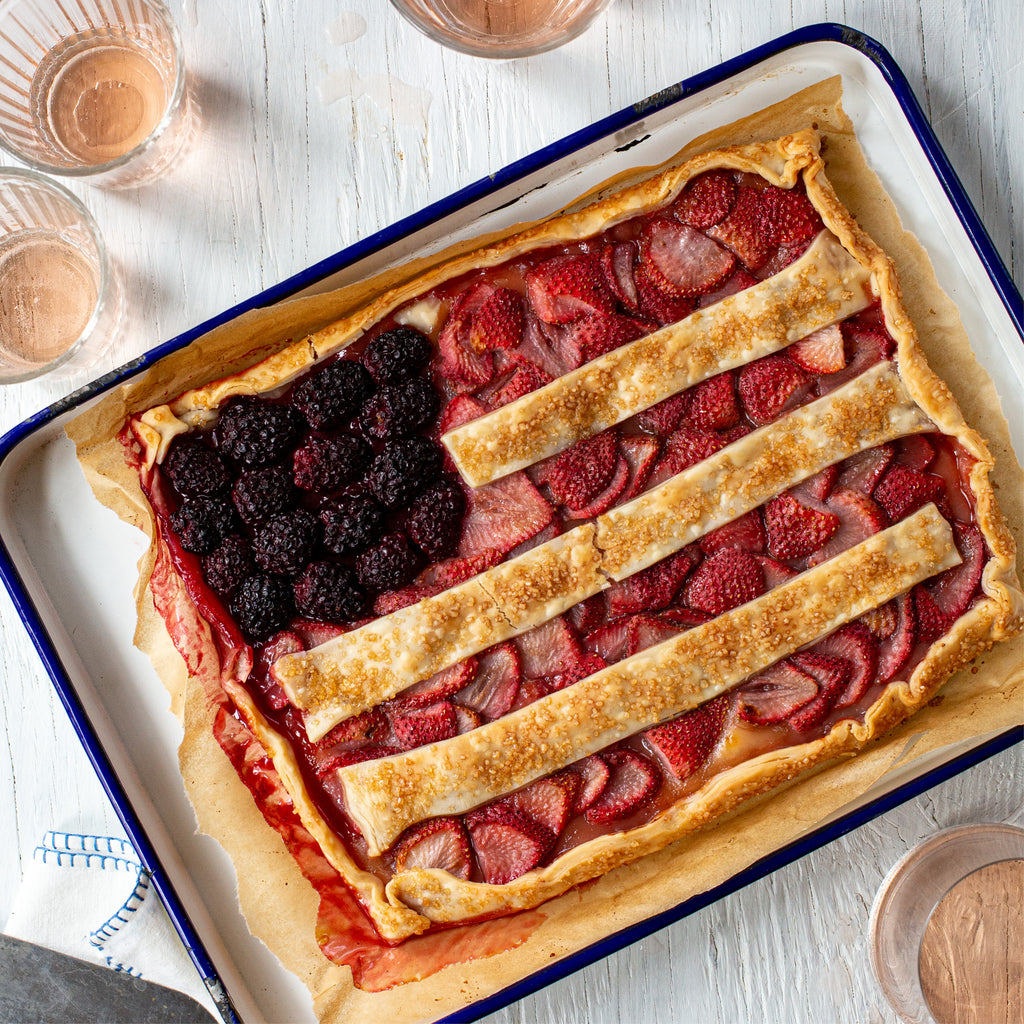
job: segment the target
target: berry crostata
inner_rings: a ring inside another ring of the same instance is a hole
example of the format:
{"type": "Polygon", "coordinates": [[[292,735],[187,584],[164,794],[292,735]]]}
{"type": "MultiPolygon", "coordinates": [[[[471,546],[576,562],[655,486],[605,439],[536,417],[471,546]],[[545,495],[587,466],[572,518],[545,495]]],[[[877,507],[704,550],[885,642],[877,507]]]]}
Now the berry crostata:
{"type": "Polygon", "coordinates": [[[1014,545],[994,501],[989,450],[923,359],[889,260],[840,205],[826,179],[815,133],[805,131],[777,141],[711,152],[612,196],[433,269],[249,368],[194,387],[129,418],[122,440],[152,509],[164,572],[175,574],[214,638],[219,664],[191,667],[214,679],[230,719],[256,736],[275,774],[244,775],[263,811],[284,799],[336,873],[334,884],[383,943],[523,910],[657,850],[816,765],[854,752],[928,702],[951,673],[1021,627],[1022,595],[1013,573],[1014,545]]]}

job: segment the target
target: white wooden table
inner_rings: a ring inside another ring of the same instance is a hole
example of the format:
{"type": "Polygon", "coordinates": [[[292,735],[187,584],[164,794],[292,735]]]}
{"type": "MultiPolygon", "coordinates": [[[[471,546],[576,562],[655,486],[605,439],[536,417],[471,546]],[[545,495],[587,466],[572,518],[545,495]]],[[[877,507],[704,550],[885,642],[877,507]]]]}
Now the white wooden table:
{"type": "MultiPolygon", "coordinates": [[[[588,33],[560,51],[517,62],[489,62],[442,50],[401,21],[383,0],[279,0],[273,2],[173,0],[205,119],[198,147],[178,173],[132,193],[108,193],[72,183],[96,216],[126,285],[129,319],[95,374],[113,367],[405,215],[562,136],[657,90],[800,26],[832,19],[859,28],[886,45],[904,69],[1019,288],[1024,278],[1021,210],[1024,205],[1024,67],[1019,56],[1024,20],[1019,0],[841,0],[776,4],[728,0],[619,0],[588,33]]],[[[938,828],[979,819],[1024,823],[1024,752],[1017,746],[759,883],[489,1018],[494,1024],[574,1022],[872,1022],[894,1020],[870,974],[865,933],[871,902],[883,874],[909,847],[938,828]]],[[[31,851],[48,828],[119,833],[119,828],[8,598],[0,597],[0,837],[0,923],[6,918],[31,851]]],[[[44,380],[0,389],[0,428],[4,431],[71,388],[44,380]]]]}

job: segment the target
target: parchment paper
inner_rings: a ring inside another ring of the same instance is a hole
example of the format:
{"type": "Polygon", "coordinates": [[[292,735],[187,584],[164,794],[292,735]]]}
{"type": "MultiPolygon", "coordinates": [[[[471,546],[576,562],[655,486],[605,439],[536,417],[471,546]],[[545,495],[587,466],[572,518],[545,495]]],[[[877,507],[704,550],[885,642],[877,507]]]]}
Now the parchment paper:
{"type": "MultiPolygon", "coordinates": [[[[707,829],[540,907],[539,925],[519,947],[482,960],[450,966],[429,977],[376,994],[354,989],[349,970],[331,963],[320,953],[315,937],[318,898],[254,804],[212,736],[212,709],[197,678],[190,677],[144,591],[153,563],[148,557],[140,567],[138,643],[151,657],[171,695],[171,709],[186,725],[180,766],[202,830],[216,837],[231,855],[239,877],[239,904],[250,928],[309,988],[319,1020],[352,1024],[433,1020],[502,988],[607,935],[652,916],[714,886],[846,809],[900,775],[916,771],[914,762],[944,748],[971,744],[1024,720],[1024,645],[1019,638],[1000,646],[951,679],[931,704],[855,757],[821,769],[750,804],[707,829]]],[[[837,76],[749,117],[691,141],[671,163],[710,149],[773,138],[811,126],[823,133],[827,175],[841,199],[898,266],[905,301],[932,367],[950,384],[969,422],[987,438],[997,462],[995,476],[1001,507],[1015,537],[1022,537],[1024,482],[992,382],[973,356],[956,308],[940,289],[925,251],[901,223],[859,147],[841,104],[841,82],[837,76]]],[[[291,337],[298,337],[344,315],[381,290],[480,243],[476,240],[345,289],[248,313],[166,359],[80,416],[67,428],[96,496],[128,521],[150,532],[151,520],[134,472],[125,466],[116,436],[128,413],[148,408],[197,383],[197,367],[218,366],[217,377],[249,365],[291,337]]],[[[640,170],[592,191],[589,198],[646,175],[640,170]]]]}

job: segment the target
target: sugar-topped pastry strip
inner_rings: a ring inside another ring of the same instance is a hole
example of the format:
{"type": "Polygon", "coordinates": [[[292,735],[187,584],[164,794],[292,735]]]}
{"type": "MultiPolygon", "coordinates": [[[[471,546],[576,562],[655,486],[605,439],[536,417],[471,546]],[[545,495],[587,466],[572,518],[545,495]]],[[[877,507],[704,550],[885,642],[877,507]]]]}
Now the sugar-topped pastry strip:
{"type": "Polygon", "coordinates": [[[283,657],[273,665],[273,674],[292,702],[304,711],[304,723],[309,739],[315,742],[339,722],[372,707],[433,674],[563,613],[576,603],[610,586],[607,579],[599,570],[600,555],[593,542],[595,525],[587,523],[457,586],[360,627],[307,651],[283,657]]]}
{"type": "Polygon", "coordinates": [[[475,488],[533,464],[619,422],[711,376],[778,351],[821,328],[858,312],[872,302],[869,270],[851,256],[833,235],[823,230],[800,259],[764,281],[589,362],[509,404],[447,432],[442,438],[465,481],[475,488]]]}
{"type": "Polygon", "coordinates": [[[497,643],[528,631],[618,581],[660,560],[837,461],[894,438],[934,428],[908,394],[891,364],[882,362],[828,395],[742,438],[634,500],[523,555],[492,568],[461,585],[379,619],[307,651],[283,657],[274,664],[273,674],[295,706],[302,709],[308,737],[315,741],[341,720],[366,710],[406,688],[497,643]]]}
{"type": "Polygon", "coordinates": [[[344,787],[346,810],[367,841],[370,856],[380,855],[408,826],[431,817],[463,813],[517,789],[646,728],[673,717],[734,686],[857,617],[908,590],[913,585],[961,562],[949,525],[932,504],[917,513],[750,602],[467,733],[405,753],[339,768],[336,775],[344,787]]]}

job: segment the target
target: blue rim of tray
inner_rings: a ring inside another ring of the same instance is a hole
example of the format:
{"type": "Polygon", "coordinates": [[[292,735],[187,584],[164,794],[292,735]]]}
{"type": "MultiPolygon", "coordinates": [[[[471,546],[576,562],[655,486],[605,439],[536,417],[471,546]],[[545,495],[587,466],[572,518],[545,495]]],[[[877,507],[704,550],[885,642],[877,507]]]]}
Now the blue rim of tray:
{"type": "MultiPolygon", "coordinates": [[[[26,438],[49,422],[144,371],[160,359],[249,310],[281,301],[420,229],[650,115],[796,47],[819,42],[837,42],[859,51],[877,67],[899,104],[982,263],[1019,336],[1024,344],[1024,306],[1020,295],[928,121],[905,75],[882,44],[859,31],[837,23],[821,23],[797,29],[660,91],[528,155],[356,243],[168,341],[31,416],[0,438],[0,464],[26,438]]],[[[804,836],[759,861],[708,892],[605,938],[518,982],[443,1019],[439,1024],[473,1021],[560,979],[702,908],[833,841],[913,797],[1024,740],[1024,727],[1014,727],[904,784],[878,800],[804,836]]],[[[239,1020],[220,977],[130,803],[17,570],[4,541],[0,535],[0,573],[86,754],[165,906],[175,928],[225,1021],[239,1020]]]]}

